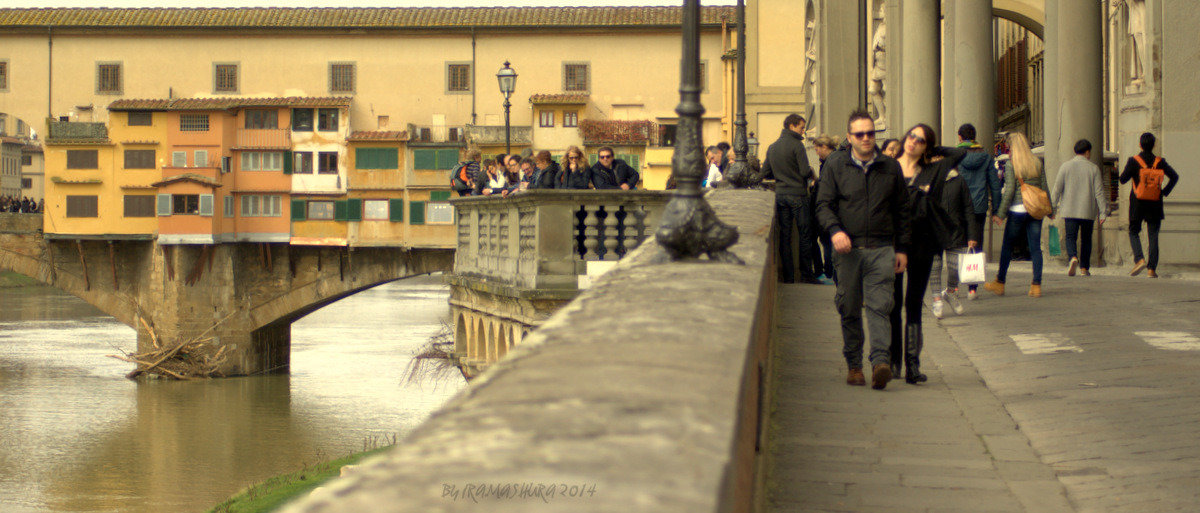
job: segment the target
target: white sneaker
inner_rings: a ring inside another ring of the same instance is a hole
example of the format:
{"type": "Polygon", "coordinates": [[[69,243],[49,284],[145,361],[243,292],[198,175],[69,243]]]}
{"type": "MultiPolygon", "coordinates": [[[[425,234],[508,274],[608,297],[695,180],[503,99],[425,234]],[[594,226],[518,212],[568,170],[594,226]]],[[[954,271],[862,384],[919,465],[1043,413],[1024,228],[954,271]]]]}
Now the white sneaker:
{"type": "Polygon", "coordinates": [[[977,291],[975,290],[969,290],[968,295],[968,300],[969,300],[973,301],[977,299],[977,291]]]}
{"type": "Polygon", "coordinates": [[[947,304],[949,304],[954,313],[961,316],[965,310],[962,304],[957,297],[957,291],[949,291],[944,294],[944,299],[947,304]]]}
{"type": "Polygon", "coordinates": [[[944,306],[942,298],[939,296],[934,296],[931,307],[932,312],[937,319],[942,319],[944,312],[943,313],[944,306]]]}

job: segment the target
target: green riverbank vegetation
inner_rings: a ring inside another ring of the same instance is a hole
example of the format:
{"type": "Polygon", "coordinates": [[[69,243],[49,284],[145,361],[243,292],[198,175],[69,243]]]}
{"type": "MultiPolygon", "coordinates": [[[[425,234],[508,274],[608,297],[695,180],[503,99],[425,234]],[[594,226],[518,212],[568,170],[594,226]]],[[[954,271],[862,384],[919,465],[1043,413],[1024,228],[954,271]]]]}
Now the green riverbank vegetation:
{"type": "Polygon", "coordinates": [[[40,286],[44,284],[33,278],[17,273],[9,271],[0,271],[0,288],[10,288],[21,287],[40,286]]]}

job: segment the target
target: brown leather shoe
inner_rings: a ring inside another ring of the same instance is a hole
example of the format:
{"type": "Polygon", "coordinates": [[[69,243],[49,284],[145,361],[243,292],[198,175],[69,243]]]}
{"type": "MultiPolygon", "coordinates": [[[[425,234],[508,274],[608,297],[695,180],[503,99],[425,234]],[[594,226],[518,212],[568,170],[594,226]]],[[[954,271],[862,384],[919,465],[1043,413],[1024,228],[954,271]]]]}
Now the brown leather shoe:
{"type": "Polygon", "coordinates": [[[1038,283],[1030,286],[1029,293],[1028,293],[1030,297],[1039,298],[1042,296],[1041,287],[1038,283]]]}
{"type": "Polygon", "coordinates": [[[1158,275],[1155,270],[1151,269],[1147,271],[1147,276],[1150,278],[1156,278],[1159,276],[1158,275]]]}
{"type": "Polygon", "coordinates": [[[846,379],[847,384],[855,386],[865,386],[865,378],[863,372],[861,368],[851,368],[848,373],[847,380],[846,379]]]}
{"type": "Polygon", "coordinates": [[[1135,264],[1133,268],[1130,273],[1130,276],[1135,276],[1139,274],[1142,270],[1146,268],[1146,261],[1143,259],[1139,259],[1135,264]]]}
{"type": "Polygon", "coordinates": [[[1086,268],[1082,268],[1081,270],[1080,268],[1080,275],[1083,276],[1091,276],[1090,270],[1086,268]]]}
{"type": "Polygon", "coordinates": [[[873,367],[872,388],[877,390],[881,390],[885,388],[887,384],[892,378],[892,372],[890,364],[878,364],[873,367]]]}
{"type": "Polygon", "coordinates": [[[1003,296],[1005,291],[1005,284],[995,281],[991,281],[984,284],[983,287],[988,290],[999,296],[1003,296]]]}

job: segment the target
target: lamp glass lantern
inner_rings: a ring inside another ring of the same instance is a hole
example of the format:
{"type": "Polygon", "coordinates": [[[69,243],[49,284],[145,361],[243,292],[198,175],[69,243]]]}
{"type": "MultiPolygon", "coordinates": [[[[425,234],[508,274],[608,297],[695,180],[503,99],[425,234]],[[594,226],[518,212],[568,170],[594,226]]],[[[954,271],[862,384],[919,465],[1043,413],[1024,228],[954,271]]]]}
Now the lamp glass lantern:
{"type": "Polygon", "coordinates": [[[755,136],[754,132],[750,132],[748,139],[747,137],[748,155],[758,156],[757,154],[759,143],[758,139],[755,136]]]}
{"type": "Polygon", "coordinates": [[[505,61],[504,66],[496,73],[500,90],[507,100],[515,90],[515,85],[518,75],[512,67],[511,69],[509,61],[505,61]]]}

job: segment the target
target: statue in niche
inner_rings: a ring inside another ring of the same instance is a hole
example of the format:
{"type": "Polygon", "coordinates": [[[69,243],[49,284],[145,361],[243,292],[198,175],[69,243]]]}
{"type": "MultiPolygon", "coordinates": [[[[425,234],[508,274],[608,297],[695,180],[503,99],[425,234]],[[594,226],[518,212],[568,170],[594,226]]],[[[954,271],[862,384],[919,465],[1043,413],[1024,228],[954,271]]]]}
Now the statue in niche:
{"type": "Polygon", "coordinates": [[[1126,9],[1127,24],[1128,68],[1125,73],[1129,84],[1139,84],[1144,81],[1145,69],[1144,65],[1145,61],[1144,55],[1146,51],[1145,0],[1113,0],[1112,5],[1119,8],[1123,3],[1126,9]]]}
{"type": "Polygon", "coordinates": [[[875,17],[875,28],[871,42],[871,49],[872,61],[868,85],[868,94],[871,104],[871,114],[874,119],[877,130],[886,130],[886,25],[884,19],[884,7],[881,3],[875,17]]]}

